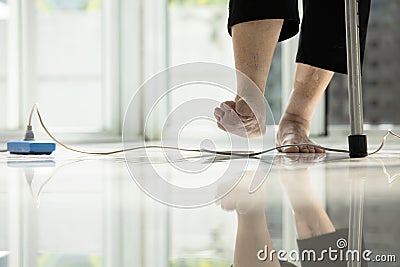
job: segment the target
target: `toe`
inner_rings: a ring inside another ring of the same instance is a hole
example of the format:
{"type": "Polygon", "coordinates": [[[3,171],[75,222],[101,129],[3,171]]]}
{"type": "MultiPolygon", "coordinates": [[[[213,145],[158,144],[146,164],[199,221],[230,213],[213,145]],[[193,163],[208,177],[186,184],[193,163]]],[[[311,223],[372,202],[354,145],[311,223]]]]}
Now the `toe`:
{"type": "Polygon", "coordinates": [[[225,102],[224,102],[220,104],[220,108],[225,111],[235,110],[233,109],[235,108],[233,108],[228,104],[225,102]]]}
{"type": "Polygon", "coordinates": [[[311,146],[308,146],[309,153],[315,153],[315,149],[314,146],[310,145],[311,146]]]}
{"type": "Polygon", "coordinates": [[[300,148],[295,144],[298,143],[294,140],[294,136],[291,134],[289,134],[285,136],[280,143],[282,147],[281,150],[284,153],[298,153],[300,152],[300,148]]]}
{"type": "Polygon", "coordinates": [[[309,153],[310,151],[309,152],[308,146],[300,146],[300,152],[303,153],[309,153]]]}
{"type": "Polygon", "coordinates": [[[221,119],[223,116],[225,112],[221,109],[219,108],[215,108],[214,113],[214,115],[217,120],[221,120],[221,119]]]}
{"type": "Polygon", "coordinates": [[[298,146],[287,146],[289,147],[285,147],[281,148],[281,151],[284,153],[299,153],[299,151],[300,151],[298,146]]]}
{"type": "Polygon", "coordinates": [[[315,153],[325,153],[325,150],[319,147],[319,145],[313,143],[314,147],[315,153]]]}
{"type": "Polygon", "coordinates": [[[235,107],[235,109],[240,115],[245,117],[249,117],[253,116],[253,110],[244,99],[240,99],[237,103],[235,107]]]}
{"type": "Polygon", "coordinates": [[[221,123],[217,122],[217,124],[218,128],[224,131],[228,131],[226,129],[221,123]]]}
{"type": "Polygon", "coordinates": [[[230,108],[235,109],[236,103],[233,101],[224,101],[226,102],[222,102],[230,107],[230,108]]]}

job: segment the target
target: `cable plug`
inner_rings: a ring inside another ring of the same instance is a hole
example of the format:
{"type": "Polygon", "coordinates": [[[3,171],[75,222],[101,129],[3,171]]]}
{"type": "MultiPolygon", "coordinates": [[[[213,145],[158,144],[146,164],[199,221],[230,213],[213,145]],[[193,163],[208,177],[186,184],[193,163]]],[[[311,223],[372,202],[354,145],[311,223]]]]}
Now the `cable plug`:
{"type": "Polygon", "coordinates": [[[29,124],[26,128],[25,135],[23,140],[26,141],[34,141],[35,139],[34,133],[32,129],[32,126],[30,125],[29,124]]]}
{"type": "Polygon", "coordinates": [[[24,140],[14,140],[7,142],[7,149],[10,154],[27,155],[50,155],[55,149],[55,143],[51,142],[41,141],[36,141],[33,130],[31,125],[27,125],[25,132],[24,140]]]}

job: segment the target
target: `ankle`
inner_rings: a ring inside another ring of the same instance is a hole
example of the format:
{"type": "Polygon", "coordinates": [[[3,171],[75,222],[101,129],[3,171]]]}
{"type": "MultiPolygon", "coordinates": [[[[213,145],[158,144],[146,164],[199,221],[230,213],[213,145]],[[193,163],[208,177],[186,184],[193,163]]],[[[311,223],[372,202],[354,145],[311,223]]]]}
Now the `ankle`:
{"type": "Polygon", "coordinates": [[[310,120],[303,117],[299,115],[293,113],[285,112],[282,116],[281,120],[280,121],[280,126],[289,124],[295,127],[299,127],[303,130],[304,130],[308,133],[310,129],[310,120]]]}
{"type": "Polygon", "coordinates": [[[295,113],[291,113],[286,111],[282,116],[281,121],[294,123],[304,125],[309,125],[310,123],[310,119],[305,118],[302,116],[295,113]]]}

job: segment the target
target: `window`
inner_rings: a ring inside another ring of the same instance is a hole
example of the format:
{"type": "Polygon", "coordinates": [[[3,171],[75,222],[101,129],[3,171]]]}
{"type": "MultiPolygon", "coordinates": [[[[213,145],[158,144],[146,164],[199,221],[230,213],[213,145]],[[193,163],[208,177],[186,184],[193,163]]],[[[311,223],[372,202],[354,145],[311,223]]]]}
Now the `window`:
{"type": "MultiPolygon", "coordinates": [[[[400,38],[400,34],[396,25],[400,24],[400,3],[395,0],[383,0],[372,2],[363,70],[363,88],[364,120],[366,124],[375,125],[386,123],[387,124],[400,124],[400,118],[398,114],[397,100],[400,94],[398,89],[397,78],[400,73],[400,54],[398,51],[398,45],[400,38]]],[[[333,80],[329,89],[329,124],[340,125],[349,124],[348,105],[347,75],[335,75],[333,80]],[[339,99],[344,101],[336,101],[339,99]]]]}
{"type": "MultiPolygon", "coordinates": [[[[228,0],[170,0],[168,8],[168,66],[174,66],[185,63],[202,61],[213,62],[234,68],[234,61],[232,44],[231,39],[227,31],[228,0]]],[[[274,116],[275,122],[279,121],[282,112],[281,75],[281,45],[279,44],[276,50],[267,85],[266,95],[274,116]]],[[[172,110],[182,104],[185,100],[206,97],[202,92],[196,92],[193,90],[186,90],[187,95],[181,93],[171,94],[170,101],[170,109],[172,110]]],[[[210,87],[212,94],[208,94],[208,98],[215,100],[219,99],[223,101],[232,99],[232,96],[226,96],[221,92],[210,87]]],[[[217,135],[215,124],[202,125],[202,132],[213,132],[217,135]]],[[[198,128],[190,132],[199,132],[198,128]]]]}
{"type": "Polygon", "coordinates": [[[7,114],[6,110],[8,93],[7,94],[8,78],[7,80],[8,72],[8,43],[9,37],[8,39],[9,31],[9,5],[4,1],[0,1],[0,63],[1,61],[0,68],[0,95],[4,97],[0,97],[0,128],[5,128],[7,124],[7,114]]]}
{"type": "Polygon", "coordinates": [[[71,129],[93,131],[103,130],[105,116],[103,107],[106,103],[104,77],[104,52],[103,30],[104,16],[102,12],[102,3],[98,0],[36,0],[36,4],[32,13],[35,22],[29,29],[35,34],[31,34],[36,47],[29,47],[27,56],[32,55],[32,64],[31,68],[33,88],[28,88],[36,93],[30,99],[37,99],[49,125],[66,130],[71,129]]]}
{"type": "MultiPolygon", "coordinates": [[[[119,5],[119,1],[103,0],[41,0],[29,1],[15,0],[8,3],[0,2],[0,60],[7,63],[0,66],[0,130],[21,130],[24,126],[32,104],[38,102],[46,123],[52,131],[59,133],[87,133],[100,135],[115,136],[120,134],[125,105],[120,105],[121,89],[119,85],[119,5]]],[[[130,35],[136,34],[134,27],[130,35]]],[[[136,88],[130,88],[131,94],[136,88]]],[[[138,77],[131,74],[135,80],[138,77]]]]}

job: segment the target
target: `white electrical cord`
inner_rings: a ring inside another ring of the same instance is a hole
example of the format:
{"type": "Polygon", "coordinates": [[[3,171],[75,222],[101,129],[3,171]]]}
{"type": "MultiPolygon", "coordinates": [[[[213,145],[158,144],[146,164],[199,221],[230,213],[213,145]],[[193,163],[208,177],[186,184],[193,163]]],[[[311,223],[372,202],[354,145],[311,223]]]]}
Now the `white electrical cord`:
{"type": "MultiPolygon", "coordinates": [[[[137,150],[146,149],[166,149],[183,151],[188,152],[208,153],[210,154],[230,156],[249,157],[254,157],[274,151],[282,148],[300,146],[311,146],[315,148],[319,148],[327,151],[343,153],[349,153],[349,150],[331,148],[325,147],[319,145],[311,144],[295,144],[279,146],[275,147],[265,150],[257,152],[247,151],[217,151],[205,149],[189,149],[177,147],[165,146],[152,145],[146,146],[142,146],[130,148],[111,151],[101,152],[92,152],[80,150],[76,149],[64,144],[52,135],[45,125],[41,114],[39,110],[38,104],[34,104],[30,113],[28,121],[27,130],[32,128],[32,120],[35,110],[39,120],[42,127],[47,134],[54,142],[68,150],[78,153],[90,155],[111,155],[126,152],[137,150]]],[[[374,151],[368,154],[372,155],[377,153],[382,150],[382,149],[386,143],[388,135],[391,135],[400,139],[400,136],[389,129],[384,136],[382,141],[379,147],[374,151]]],[[[7,152],[7,150],[0,150],[0,152],[7,152]]]]}

